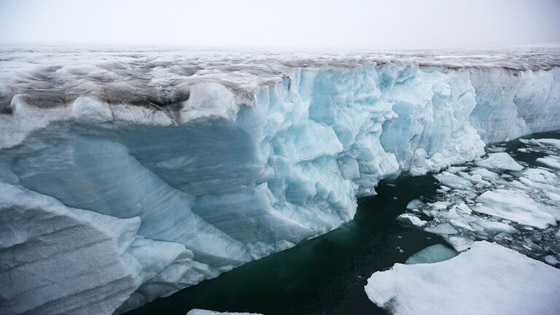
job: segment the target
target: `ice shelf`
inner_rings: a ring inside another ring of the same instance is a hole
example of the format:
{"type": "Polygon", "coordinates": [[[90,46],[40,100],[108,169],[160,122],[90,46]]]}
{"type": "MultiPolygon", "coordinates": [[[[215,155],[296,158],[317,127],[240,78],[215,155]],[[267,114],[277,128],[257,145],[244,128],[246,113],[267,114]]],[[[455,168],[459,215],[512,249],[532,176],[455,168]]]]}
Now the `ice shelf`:
{"type": "MultiPolygon", "coordinates": [[[[2,48],[0,56],[0,251],[2,283],[9,283],[0,287],[0,313],[57,312],[87,313],[90,305],[84,304],[93,293],[107,312],[124,312],[255,259],[292,247],[299,242],[325,233],[354,218],[357,197],[372,195],[379,180],[402,173],[421,175],[480,157],[486,144],[537,132],[560,129],[560,55],[557,50],[473,52],[451,54],[432,52],[401,54],[350,53],[325,55],[215,52],[84,50],[60,49],[31,50],[2,48]],[[56,263],[74,257],[85,264],[56,263]]],[[[469,185],[471,181],[444,174],[441,181],[453,185],[469,185]]],[[[493,173],[482,168],[476,179],[493,173]]],[[[551,224],[551,218],[539,220],[539,225],[551,224]]]]}

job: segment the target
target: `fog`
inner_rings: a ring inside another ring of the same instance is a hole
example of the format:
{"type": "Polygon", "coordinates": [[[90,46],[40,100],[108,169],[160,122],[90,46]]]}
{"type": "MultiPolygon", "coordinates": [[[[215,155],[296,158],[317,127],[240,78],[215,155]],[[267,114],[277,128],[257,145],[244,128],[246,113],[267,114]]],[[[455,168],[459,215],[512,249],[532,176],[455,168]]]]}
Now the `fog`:
{"type": "Polygon", "coordinates": [[[407,0],[385,1],[347,0],[284,0],[280,1],[252,0],[161,0],[157,1],[65,0],[0,0],[0,44],[153,45],[207,47],[263,48],[376,49],[468,48],[556,43],[560,42],[560,1],[556,0],[407,0]]]}

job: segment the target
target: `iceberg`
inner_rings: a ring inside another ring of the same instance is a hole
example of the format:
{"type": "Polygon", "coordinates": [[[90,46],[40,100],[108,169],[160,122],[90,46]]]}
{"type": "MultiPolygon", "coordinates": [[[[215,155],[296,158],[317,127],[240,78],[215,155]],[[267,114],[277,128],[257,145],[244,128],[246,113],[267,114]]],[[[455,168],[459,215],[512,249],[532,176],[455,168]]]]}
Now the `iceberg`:
{"type": "Polygon", "coordinates": [[[560,301],[556,298],[560,293],[560,270],[541,262],[495,244],[483,241],[474,243],[471,249],[445,261],[429,264],[417,264],[409,265],[395,264],[390,270],[374,273],[368,280],[365,290],[371,301],[397,315],[415,314],[557,314],[560,310],[560,301]]]}
{"type": "MultiPolygon", "coordinates": [[[[13,280],[1,295],[0,313],[42,312],[88,312],[82,300],[104,262],[115,269],[95,281],[104,313],[126,311],[256,259],[294,246],[299,242],[331,231],[354,217],[358,197],[372,195],[379,180],[404,174],[421,175],[481,157],[487,144],[536,132],[560,129],[560,53],[553,50],[536,54],[530,51],[507,51],[512,62],[478,52],[438,58],[426,53],[395,55],[360,53],[312,55],[297,54],[160,51],[96,51],[64,49],[26,50],[1,48],[0,70],[0,182],[5,193],[0,194],[2,216],[0,258],[10,265],[0,271],[0,277],[13,280]],[[72,241],[72,251],[90,263],[88,269],[70,264],[56,269],[54,261],[58,248],[63,246],[72,241]],[[29,231],[47,229],[50,223],[41,216],[58,217],[61,232],[50,234],[56,247],[40,241],[44,236],[29,231]],[[101,240],[97,251],[90,250],[86,234],[101,240]],[[63,279],[72,279],[62,291],[56,285],[63,279]],[[30,302],[30,292],[45,297],[30,302]],[[84,228],[66,230],[75,224],[84,228]],[[45,282],[42,273],[52,278],[45,282]]],[[[441,177],[442,182],[463,186],[494,173],[482,171],[469,180],[454,176],[441,177]]]]}

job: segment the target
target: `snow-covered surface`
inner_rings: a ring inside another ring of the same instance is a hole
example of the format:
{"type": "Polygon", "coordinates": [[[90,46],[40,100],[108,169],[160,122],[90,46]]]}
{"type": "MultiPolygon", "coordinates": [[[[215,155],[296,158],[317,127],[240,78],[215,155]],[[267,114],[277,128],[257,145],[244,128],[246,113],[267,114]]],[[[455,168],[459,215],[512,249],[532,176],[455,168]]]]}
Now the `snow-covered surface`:
{"type": "Polygon", "coordinates": [[[418,314],[531,314],[554,315],[560,313],[560,270],[495,244],[484,242],[477,242],[468,250],[449,260],[437,263],[408,265],[396,264],[389,270],[374,273],[369,279],[365,289],[369,299],[379,306],[388,309],[395,315],[418,314]]]}
{"type": "MultiPolygon", "coordinates": [[[[470,82],[458,82],[475,89],[477,105],[472,118],[474,127],[480,132],[483,140],[500,141],[533,132],[545,131],[558,117],[554,114],[545,116],[558,101],[558,67],[560,63],[560,49],[554,47],[479,51],[341,52],[322,53],[290,52],[195,50],[153,48],[122,50],[111,48],[100,49],[43,47],[31,48],[0,47],[0,113],[14,113],[15,123],[0,117],[1,126],[0,147],[17,145],[31,131],[43,127],[52,121],[75,119],[90,120],[89,116],[109,118],[114,121],[137,124],[162,125],[183,124],[194,120],[222,117],[232,120],[241,106],[251,106],[258,102],[260,92],[306,73],[313,73],[320,69],[353,69],[370,66],[384,70],[376,85],[382,85],[395,78],[398,84],[416,76],[413,69],[418,66],[424,69],[452,69],[457,72],[469,71],[470,82]],[[35,114],[32,123],[24,119],[31,114],[25,106],[52,110],[35,114]],[[542,112],[528,121],[526,115],[542,112]],[[97,104],[85,107],[84,99],[97,104]],[[489,124],[500,125],[491,129],[489,124]]],[[[422,99],[430,90],[422,92],[409,94],[422,99]]],[[[470,94],[461,94],[462,102],[471,102],[470,94]]],[[[431,91],[448,93],[442,84],[431,91]]],[[[411,171],[425,172],[426,166],[421,165],[411,171]]]]}
{"type": "Polygon", "coordinates": [[[219,312],[207,310],[199,309],[193,309],[188,312],[187,311],[187,315],[262,315],[259,313],[250,313],[230,312],[219,312]]]}
{"type": "MultiPolygon", "coordinates": [[[[372,195],[379,180],[405,172],[418,176],[483,156],[485,144],[539,131],[560,130],[560,53],[556,50],[531,50],[451,53],[447,52],[311,54],[156,50],[12,49],[0,48],[0,181],[35,198],[51,198],[69,209],[62,217],[86,210],[99,214],[82,223],[96,230],[102,217],[123,224],[134,219],[138,227],[133,234],[144,244],[164,244],[156,250],[138,245],[137,259],[123,260],[116,256],[107,261],[119,262],[123,268],[118,275],[130,274],[133,280],[122,292],[134,291],[118,310],[125,311],[250,261],[292,247],[300,241],[321,235],[354,218],[358,196],[372,195]]],[[[483,186],[497,173],[481,168],[471,174],[451,168],[439,178],[448,190],[483,186]]],[[[9,278],[22,269],[26,278],[19,290],[37,290],[53,299],[62,299],[52,281],[36,289],[32,283],[41,281],[38,274],[24,271],[28,252],[19,252],[4,276],[9,278]]],[[[447,225],[427,227],[456,240],[456,246],[468,247],[469,239],[456,236],[462,229],[447,221],[447,225]]],[[[78,268],[52,269],[47,264],[43,269],[55,279],[83,272],[78,268]]],[[[512,232],[508,222],[481,223],[475,226],[512,232]]],[[[0,193],[6,214],[15,199],[0,193]]],[[[9,233],[26,236],[26,225],[10,228],[9,233]]],[[[455,209],[460,216],[472,213],[471,204],[455,209]]],[[[111,308],[122,302],[122,295],[109,296],[111,308]]],[[[546,188],[546,198],[560,198],[560,192],[546,188]]],[[[85,284],[77,280],[67,291],[80,291],[85,284]]],[[[412,224],[423,225],[423,219],[408,218],[412,224]]],[[[17,297],[18,305],[26,305],[26,296],[17,297]]],[[[36,309],[52,307],[46,299],[36,309]]],[[[29,224],[44,226],[46,221],[33,221],[29,224]]],[[[84,260],[94,254],[83,249],[84,260]]],[[[438,212],[449,205],[437,203],[438,212]]]]}

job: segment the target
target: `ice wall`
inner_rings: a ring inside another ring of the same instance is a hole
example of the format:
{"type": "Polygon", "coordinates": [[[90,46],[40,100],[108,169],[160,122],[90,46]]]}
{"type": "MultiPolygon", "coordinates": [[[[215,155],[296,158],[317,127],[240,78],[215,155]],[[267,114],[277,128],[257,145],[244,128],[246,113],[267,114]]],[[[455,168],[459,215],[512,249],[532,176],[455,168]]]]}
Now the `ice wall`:
{"type": "Polygon", "coordinates": [[[560,129],[560,69],[510,70],[490,67],[453,69],[440,66],[419,66],[416,62],[360,65],[356,67],[297,68],[274,82],[259,85],[247,99],[224,83],[200,81],[188,86],[187,99],[168,107],[108,103],[94,94],[83,94],[65,106],[43,109],[19,94],[11,99],[10,110],[0,116],[1,127],[0,176],[2,193],[0,199],[0,258],[3,262],[0,277],[13,280],[1,289],[0,311],[10,313],[87,312],[87,294],[95,293],[104,312],[125,311],[255,259],[292,247],[298,242],[327,232],[354,218],[357,196],[372,195],[379,179],[404,173],[419,175],[484,155],[484,144],[535,132],[560,129]],[[85,263],[69,263],[66,254],[85,263]],[[34,300],[35,293],[46,298],[34,300]]]}

